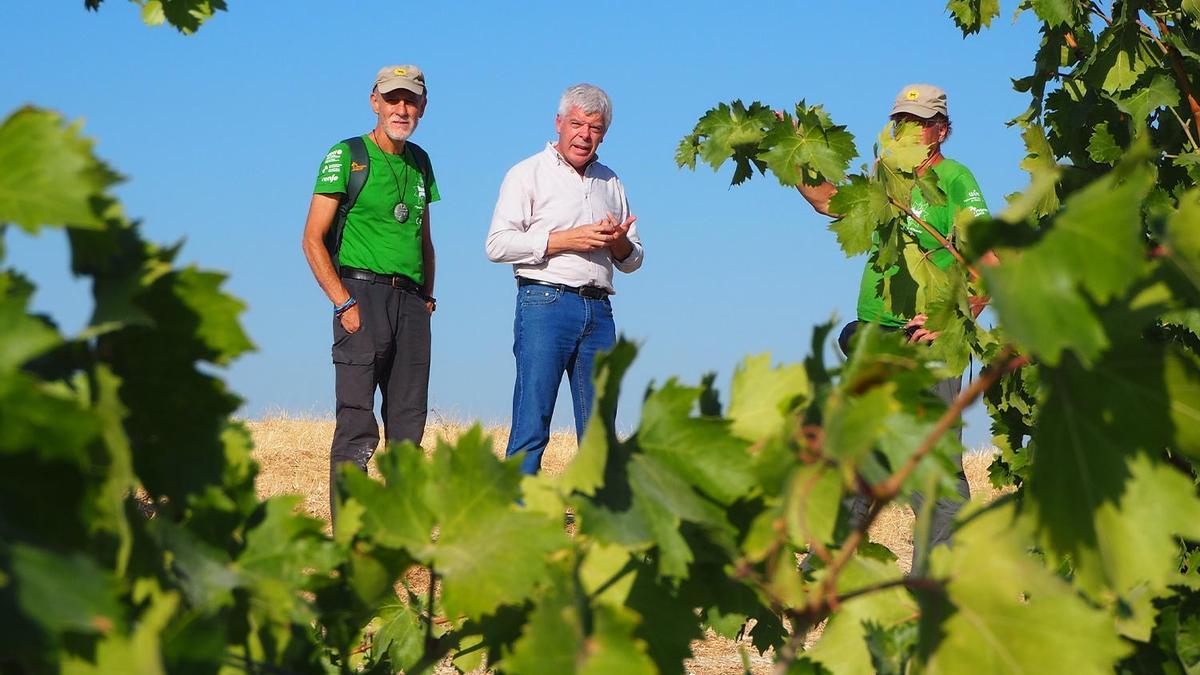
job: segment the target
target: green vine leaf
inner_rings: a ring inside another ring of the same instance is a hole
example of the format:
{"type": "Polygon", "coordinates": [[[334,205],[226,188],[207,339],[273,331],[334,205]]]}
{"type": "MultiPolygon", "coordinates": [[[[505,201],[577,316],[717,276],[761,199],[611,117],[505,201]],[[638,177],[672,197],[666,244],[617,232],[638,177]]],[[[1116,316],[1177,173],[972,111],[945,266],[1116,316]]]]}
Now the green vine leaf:
{"type": "Polygon", "coordinates": [[[93,207],[93,201],[118,180],[118,176],[94,156],[91,141],[80,134],[80,124],[67,125],[57,113],[26,106],[10,115],[0,127],[0,166],[7,167],[0,175],[0,223],[13,223],[32,233],[47,225],[98,228],[102,224],[93,207]]]}
{"type": "Polygon", "coordinates": [[[949,579],[943,592],[920,591],[922,640],[919,649],[929,674],[968,673],[982,661],[1000,665],[1013,672],[1111,673],[1115,662],[1130,650],[1117,636],[1110,618],[1078,597],[1072,587],[1027,553],[1033,543],[1026,520],[1018,518],[1010,504],[975,515],[956,535],[954,547],[934,549],[932,560],[933,577],[949,579]]]}
{"type": "Polygon", "coordinates": [[[947,10],[957,26],[962,30],[964,36],[980,32],[981,28],[987,28],[999,14],[1000,9],[999,0],[949,0],[946,6],[947,10]]]}

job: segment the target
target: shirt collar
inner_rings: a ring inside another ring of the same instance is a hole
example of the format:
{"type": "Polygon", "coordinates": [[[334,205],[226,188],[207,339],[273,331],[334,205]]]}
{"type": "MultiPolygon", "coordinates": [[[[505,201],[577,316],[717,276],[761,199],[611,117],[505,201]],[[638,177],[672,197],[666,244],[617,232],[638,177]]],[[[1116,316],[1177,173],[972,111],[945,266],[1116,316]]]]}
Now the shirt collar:
{"type": "MultiPolygon", "coordinates": [[[[549,156],[559,163],[575,171],[575,168],[561,155],[553,141],[547,141],[546,150],[549,156]]],[[[584,166],[584,175],[590,167],[598,163],[598,154],[594,154],[584,166]]]]}

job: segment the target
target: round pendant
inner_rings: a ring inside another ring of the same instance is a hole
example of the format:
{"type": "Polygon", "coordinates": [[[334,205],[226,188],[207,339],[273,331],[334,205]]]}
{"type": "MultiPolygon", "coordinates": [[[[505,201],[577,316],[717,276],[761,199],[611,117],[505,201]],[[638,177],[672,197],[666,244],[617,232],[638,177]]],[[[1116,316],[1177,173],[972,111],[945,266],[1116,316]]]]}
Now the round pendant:
{"type": "Polygon", "coordinates": [[[396,204],[393,212],[396,220],[401,223],[406,222],[409,216],[409,209],[403,202],[396,204]]]}

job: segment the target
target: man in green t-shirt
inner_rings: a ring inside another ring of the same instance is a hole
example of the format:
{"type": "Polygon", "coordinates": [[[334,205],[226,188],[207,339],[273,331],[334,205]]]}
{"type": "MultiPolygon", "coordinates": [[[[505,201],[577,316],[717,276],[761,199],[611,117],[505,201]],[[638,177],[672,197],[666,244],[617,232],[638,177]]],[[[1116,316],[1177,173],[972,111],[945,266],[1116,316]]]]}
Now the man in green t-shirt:
{"type": "Polygon", "coordinates": [[[430,355],[430,317],[435,308],[433,293],[435,262],[428,206],[440,198],[427,153],[409,140],[425,111],[428,97],[423,73],[414,65],[399,65],[380,69],[369,98],[377,120],[374,129],[361,137],[335,144],[321,163],[304,230],[303,249],[314,276],[334,307],[332,357],[335,367],[336,423],[331,452],[330,513],[336,503],[336,470],[341,463],[353,463],[364,471],[379,442],[378,424],[373,412],[376,388],[382,392],[382,412],[386,440],[420,443],[426,422],[430,355]],[[340,237],[332,237],[333,251],[326,245],[327,233],[341,225],[340,237]],[[365,162],[355,161],[352,145],[365,148],[365,162]],[[343,220],[339,207],[353,201],[343,220]]]}
{"type": "MultiPolygon", "coordinates": [[[[915,171],[921,176],[932,170],[939,188],[947,196],[945,205],[931,205],[917,187],[913,189],[911,207],[912,213],[932,227],[947,241],[961,243],[963,236],[956,226],[959,214],[966,210],[975,216],[988,216],[987,206],[973,174],[961,163],[943,156],[940,148],[951,131],[945,92],[941,88],[926,84],[911,84],[902,88],[895,100],[889,117],[897,123],[917,123],[921,128],[923,141],[929,148],[928,156],[915,171]]],[[[931,343],[939,335],[924,328],[926,317],[922,313],[912,317],[901,316],[888,311],[888,279],[899,271],[897,266],[880,271],[875,264],[879,252],[877,243],[871,247],[861,280],[857,305],[857,319],[844,326],[838,340],[843,353],[849,355],[851,340],[861,323],[875,323],[887,330],[903,330],[913,342],[931,343]]],[[[953,254],[912,218],[907,217],[904,226],[923,256],[940,269],[947,270],[956,264],[953,254]]],[[[935,508],[931,534],[933,545],[948,540],[952,521],[961,504],[940,499],[935,508]]],[[[833,217],[841,215],[829,211],[830,198],[838,191],[830,182],[812,187],[801,183],[796,187],[817,212],[833,217]]],[[[949,404],[960,394],[961,375],[939,382],[935,393],[949,404]]],[[[959,459],[958,493],[969,499],[969,490],[959,459]]],[[[983,298],[971,298],[972,311],[977,316],[987,301],[983,298]]],[[[990,252],[979,261],[983,264],[994,264],[997,260],[990,252]]],[[[921,496],[914,495],[914,508],[920,510],[921,496]]],[[[855,511],[865,511],[862,504],[857,504],[855,511]]]]}

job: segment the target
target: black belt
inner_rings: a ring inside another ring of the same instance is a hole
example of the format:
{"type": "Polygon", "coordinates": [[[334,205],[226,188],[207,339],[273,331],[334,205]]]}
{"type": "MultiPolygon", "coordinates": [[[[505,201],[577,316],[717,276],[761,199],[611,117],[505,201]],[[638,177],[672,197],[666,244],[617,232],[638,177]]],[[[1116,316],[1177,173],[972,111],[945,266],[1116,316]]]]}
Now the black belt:
{"type": "Polygon", "coordinates": [[[607,289],[595,286],[588,286],[576,287],[520,277],[518,277],[518,286],[538,285],[576,294],[588,299],[602,299],[607,297],[611,294],[607,289]]]}
{"type": "Polygon", "coordinates": [[[362,269],[342,266],[340,270],[340,277],[345,278],[359,280],[377,284],[383,284],[409,292],[424,297],[424,292],[421,286],[407,276],[400,274],[381,274],[362,269]]]}

